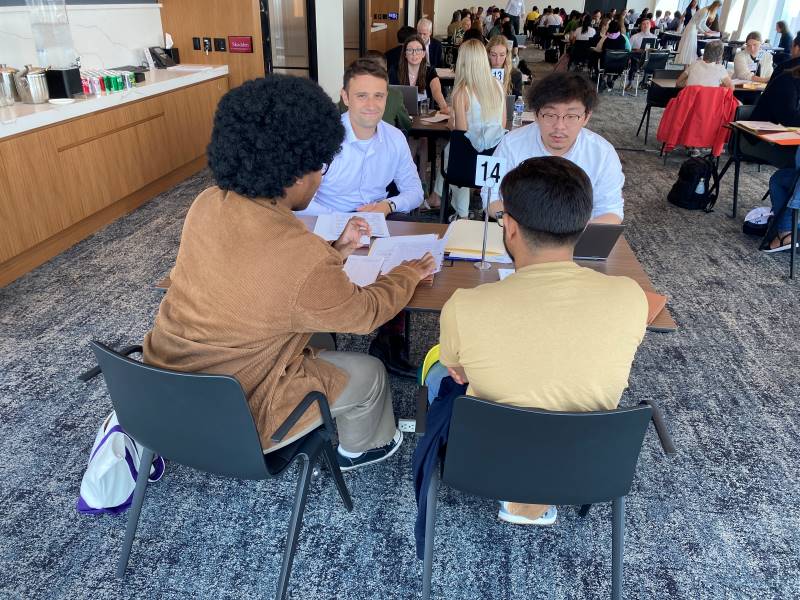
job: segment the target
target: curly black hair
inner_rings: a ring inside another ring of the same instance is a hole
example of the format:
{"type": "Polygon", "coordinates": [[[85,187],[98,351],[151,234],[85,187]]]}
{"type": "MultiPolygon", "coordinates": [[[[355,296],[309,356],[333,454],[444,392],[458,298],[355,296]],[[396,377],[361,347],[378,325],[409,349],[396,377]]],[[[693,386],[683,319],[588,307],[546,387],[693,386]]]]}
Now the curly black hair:
{"type": "Polygon", "coordinates": [[[307,79],[283,75],[269,75],[263,78],[248,81],[229,91],[220,101],[216,111],[210,144],[207,149],[208,164],[220,188],[251,198],[278,198],[285,196],[285,189],[305,174],[323,169],[323,163],[330,163],[339,150],[345,133],[337,107],[317,84],[307,79]]]}

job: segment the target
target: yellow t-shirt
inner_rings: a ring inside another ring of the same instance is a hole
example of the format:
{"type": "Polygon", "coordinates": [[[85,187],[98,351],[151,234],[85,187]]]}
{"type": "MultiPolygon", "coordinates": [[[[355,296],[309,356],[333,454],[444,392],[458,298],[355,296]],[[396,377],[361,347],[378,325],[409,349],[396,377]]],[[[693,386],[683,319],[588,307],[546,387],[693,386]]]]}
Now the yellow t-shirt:
{"type": "Polygon", "coordinates": [[[540,15],[538,11],[530,11],[526,17],[526,21],[536,21],[539,17],[540,15]]]}
{"type": "Polygon", "coordinates": [[[630,368],[637,348],[645,333],[648,308],[646,297],[638,284],[629,278],[607,276],[569,261],[528,266],[498,282],[456,291],[443,308],[440,320],[441,364],[464,367],[469,383],[468,394],[488,400],[549,410],[578,411],[615,409],[627,385],[630,368]]]}

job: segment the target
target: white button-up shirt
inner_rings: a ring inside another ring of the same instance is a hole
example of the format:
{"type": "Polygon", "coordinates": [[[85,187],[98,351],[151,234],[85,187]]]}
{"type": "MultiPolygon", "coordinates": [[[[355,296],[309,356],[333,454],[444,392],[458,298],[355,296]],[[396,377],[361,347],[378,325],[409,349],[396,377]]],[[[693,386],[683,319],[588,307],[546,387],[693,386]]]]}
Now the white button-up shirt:
{"type": "Polygon", "coordinates": [[[405,136],[400,130],[382,121],[378,123],[376,134],[368,140],[359,140],[353,131],[348,112],[340,116],[346,132],[344,141],[340,150],[324,175],[320,186],[308,207],[296,214],[313,215],[335,212],[353,212],[360,206],[387,199],[386,188],[393,180],[400,194],[390,199],[396,204],[397,212],[408,212],[419,206],[423,199],[422,185],[405,136]]]}
{"type": "Polygon", "coordinates": [[[509,0],[506,7],[505,11],[508,15],[515,16],[520,16],[524,11],[524,0],[509,0]]]}
{"type": "MultiPolygon", "coordinates": [[[[622,195],[624,176],[619,158],[613,146],[601,136],[583,127],[572,147],[563,157],[582,168],[591,181],[593,190],[593,203],[592,218],[609,213],[614,213],[622,219],[624,203],[622,195]]],[[[511,170],[528,158],[552,155],[543,144],[538,124],[533,123],[513,131],[504,137],[495,150],[494,156],[505,158],[507,171],[511,170]]],[[[485,186],[482,190],[482,196],[485,203],[491,190],[485,186]]],[[[499,187],[493,193],[491,200],[499,198],[499,187]]]]}

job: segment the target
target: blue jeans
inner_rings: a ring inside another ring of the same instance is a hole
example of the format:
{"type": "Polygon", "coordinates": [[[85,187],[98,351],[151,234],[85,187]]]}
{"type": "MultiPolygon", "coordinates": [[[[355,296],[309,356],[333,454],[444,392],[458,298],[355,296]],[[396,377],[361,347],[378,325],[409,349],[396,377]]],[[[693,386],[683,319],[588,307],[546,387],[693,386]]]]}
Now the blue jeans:
{"type": "Polygon", "coordinates": [[[776,216],[783,209],[783,213],[778,218],[776,225],[778,233],[791,231],[791,209],[790,204],[796,207],[800,207],[800,189],[797,189],[796,183],[798,175],[800,171],[790,168],[784,168],[777,171],[771,176],[769,184],[770,197],[772,205],[773,212],[776,216]]]}
{"type": "Polygon", "coordinates": [[[428,404],[430,405],[437,396],[440,388],[441,382],[444,378],[448,376],[448,368],[437,361],[429,370],[425,380],[428,390],[428,404]]]}

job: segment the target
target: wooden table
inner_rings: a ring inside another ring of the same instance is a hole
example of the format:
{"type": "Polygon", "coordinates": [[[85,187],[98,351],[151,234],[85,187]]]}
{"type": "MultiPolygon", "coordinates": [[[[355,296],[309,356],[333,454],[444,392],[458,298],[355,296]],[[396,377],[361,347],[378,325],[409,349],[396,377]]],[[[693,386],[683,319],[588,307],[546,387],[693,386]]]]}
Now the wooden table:
{"type": "MultiPolygon", "coordinates": [[[[473,288],[484,283],[499,281],[498,268],[513,268],[507,264],[493,264],[490,270],[482,271],[475,268],[472,262],[445,259],[442,270],[435,275],[431,286],[421,285],[417,289],[405,309],[410,312],[440,312],[443,306],[456,290],[462,288],[473,288]]],[[[606,261],[575,261],[580,265],[613,276],[627,276],[634,280],[646,291],[655,292],[653,285],[624,238],[620,238],[606,261]]],[[[388,221],[388,227],[392,236],[427,234],[443,235],[448,225],[434,223],[388,221]]],[[[668,332],[677,330],[677,326],[666,307],[647,328],[652,331],[668,332]]],[[[298,217],[312,230],[317,217],[298,217]]],[[[170,281],[168,277],[157,284],[158,288],[165,289],[169,287],[170,281]]],[[[363,249],[358,252],[366,254],[367,250],[363,249]]]]}

